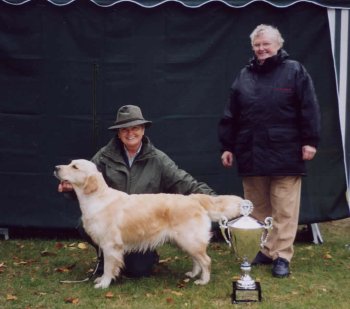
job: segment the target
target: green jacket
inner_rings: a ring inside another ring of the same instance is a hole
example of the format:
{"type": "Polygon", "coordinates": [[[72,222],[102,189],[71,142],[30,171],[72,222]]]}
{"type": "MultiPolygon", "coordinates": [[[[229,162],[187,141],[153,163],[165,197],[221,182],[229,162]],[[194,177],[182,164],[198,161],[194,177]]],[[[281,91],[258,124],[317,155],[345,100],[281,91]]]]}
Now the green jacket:
{"type": "Polygon", "coordinates": [[[124,148],[118,137],[113,137],[109,143],[98,151],[92,159],[102,173],[108,185],[111,187],[129,194],[152,193],[178,193],[183,194],[200,193],[213,195],[216,193],[206,184],[198,181],[185,171],[179,168],[166,154],[154,147],[147,137],[143,138],[141,150],[134,160],[131,167],[128,166],[124,148]]]}

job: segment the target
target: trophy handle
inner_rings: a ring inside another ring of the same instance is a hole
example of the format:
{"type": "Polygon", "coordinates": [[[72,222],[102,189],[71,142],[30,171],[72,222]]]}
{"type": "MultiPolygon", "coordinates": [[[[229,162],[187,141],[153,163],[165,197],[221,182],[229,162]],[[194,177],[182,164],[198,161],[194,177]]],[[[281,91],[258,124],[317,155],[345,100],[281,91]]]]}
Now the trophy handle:
{"type": "Polygon", "coordinates": [[[267,230],[272,229],[273,218],[271,217],[266,217],[264,221],[265,225],[263,226],[264,230],[264,232],[261,236],[261,245],[260,243],[261,248],[263,248],[265,243],[266,243],[268,237],[269,231],[267,230]]]}
{"type": "Polygon", "coordinates": [[[265,225],[264,227],[265,229],[269,229],[272,228],[273,218],[271,217],[266,217],[264,221],[265,225]]]}
{"type": "Polygon", "coordinates": [[[226,236],[226,230],[228,229],[227,222],[228,224],[228,219],[224,216],[223,215],[219,221],[219,225],[222,235],[224,238],[224,239],[229,246],[230,248],[231,246],[231,237],[229,232],[228,231],[226,236]]]}

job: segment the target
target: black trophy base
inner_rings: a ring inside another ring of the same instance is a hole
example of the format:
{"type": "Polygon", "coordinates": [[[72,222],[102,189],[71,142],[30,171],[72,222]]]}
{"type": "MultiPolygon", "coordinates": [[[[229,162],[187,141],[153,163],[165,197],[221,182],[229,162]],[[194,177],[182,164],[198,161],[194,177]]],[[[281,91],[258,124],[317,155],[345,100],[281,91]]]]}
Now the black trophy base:
{"type": "Polygon", "coordinates": [[[231,295],[232,304],[242,303],[251,302],[261,302],[262,300],[262,295],[260,282],[255,282],[256,287],[253,289],[244,289],[237,286],[237,281],[233,281],[232,286],[233,284],[233,291],[231,295]]]}

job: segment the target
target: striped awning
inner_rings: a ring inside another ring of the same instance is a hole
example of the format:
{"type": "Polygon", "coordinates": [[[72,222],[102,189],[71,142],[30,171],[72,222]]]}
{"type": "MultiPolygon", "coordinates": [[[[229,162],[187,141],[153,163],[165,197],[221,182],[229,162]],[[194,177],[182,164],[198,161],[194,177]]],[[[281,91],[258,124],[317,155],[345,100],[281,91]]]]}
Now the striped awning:
{"type": "MultiPolygon", "coordinates": [[[[287,7],[301,2],[310,3],[320,6],[330,8],[337,9],[346,8],[350,8],[350,1],[346,0],[293,0],[250,0],[169,0],[109,0],[88,0],[97,5],[102,7],[106,7],[113,6],[119,3],[125,2],[138,4],[143,7],[151,8],[162,4],[166,2],[177,2],[187,7],[196,8],[202,6],[211,2],[221,2],[231,7],[238,8],[244,7],[249,5],[255,2],[264,2],[280,8],[287,7]]],[[[52,4],[54,5],[61,6],[69,5],[77,1],[75,0],[46,0],[52,4]]],[[[19,5],[38,0],[0,0],[9,4],[14,5],[19,5]]]]}
{"type": "Polygon", "coordinates": [[[350,90],[349,73],[349,27],[349,10],[345,9],[328,9],[328,14],[332,47],[336,76],[337,89],[338,95],[339,115],[344,153],[347,180],[348,196],[350,191],[350,144],[349,140],[350,134],[350,90]]]}

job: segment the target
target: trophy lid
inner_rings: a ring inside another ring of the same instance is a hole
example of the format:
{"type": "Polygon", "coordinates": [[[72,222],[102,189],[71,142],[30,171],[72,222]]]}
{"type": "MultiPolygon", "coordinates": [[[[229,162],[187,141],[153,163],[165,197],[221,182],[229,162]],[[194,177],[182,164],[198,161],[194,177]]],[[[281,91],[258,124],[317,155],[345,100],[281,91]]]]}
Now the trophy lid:
{"type": "Polygon", "coordinates": [[[232,228],[243,229],[257,229],[262,228],[265,226],[255,219],[249,216],[242,216],[238,218],[227,223],[227,226],[232,228]]]}
{"type": "Polygon", "coordinates": [[[250,216],[253,210],[253,204],[248,200],[242,200],[240,207],[240,212],[242,216],[238,218],[227,223],[227,226],[232,228],[243,229],[255,229],[264,228],[263,224],[258,221],[250,216]]]}

